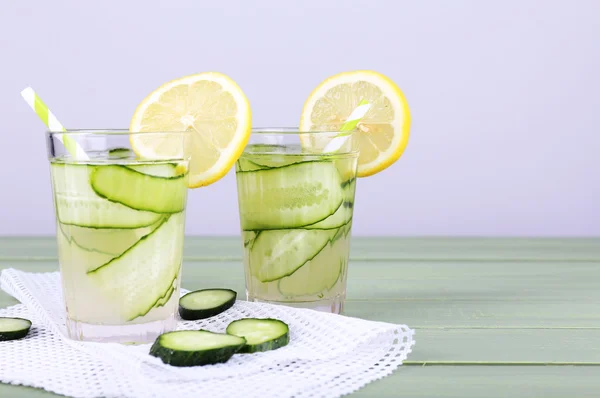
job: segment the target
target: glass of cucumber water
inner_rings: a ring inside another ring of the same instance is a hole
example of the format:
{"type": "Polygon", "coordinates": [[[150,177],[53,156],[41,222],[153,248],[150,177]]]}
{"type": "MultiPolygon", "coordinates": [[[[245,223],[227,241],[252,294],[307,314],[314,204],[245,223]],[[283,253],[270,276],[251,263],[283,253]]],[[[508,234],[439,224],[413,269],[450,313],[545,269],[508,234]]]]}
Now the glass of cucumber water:
{"type": "Polygon", "coordinates": [[[236,164],[236,175],[240,218],[243,242],[246,287],[248,300],[310,308],[335,313],[342,312],[345,297],[358,156],[358,140],[348,131],[336,151],[327,151],[327,146],[340,131],[305,132],[294,129],[271,129],[254,129],[249,142],[236,164]]]}
{"type": "Polygon", "coordinates": [[[58,250],[69,337],[79,340],[130,343],[152,342],[160,333],[175,329],[180,285],[187,186],[188,161],[184,153],[185,132],[152,132],[136,133],[120,130],[70,130],[46,133],[57,225],[58,250]],[[181,154],[167,158],[147,154],[136,154],[130,145],[133,140],[170,144],[170,153],[181,154]],[[70,141],[77,143],[86,153],[85,160],[72,157],[63,144],[70,141]]]}

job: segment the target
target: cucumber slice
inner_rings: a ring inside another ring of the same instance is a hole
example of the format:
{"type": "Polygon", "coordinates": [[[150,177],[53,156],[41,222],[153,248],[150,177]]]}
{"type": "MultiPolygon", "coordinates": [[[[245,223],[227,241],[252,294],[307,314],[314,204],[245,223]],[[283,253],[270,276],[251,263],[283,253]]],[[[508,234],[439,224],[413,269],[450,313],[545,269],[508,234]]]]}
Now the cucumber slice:
{"type": "Polygon", "coordinates": [[[278,284],[279,290],[286,298],[295,298],[303,296],[314,296],[332,289],[336,284],[342,274],[343,269],[346,265],[349,245],[348,239],[343,239],[346,228],[346,225],[337,230],[335,235],[317,255],[289,276],[280,279],[278,284]]]}
{"type": "Polygon", "coordinates": [[[310,159],[303,155],[298,154],[294,155],[290,154],[276,154],[272,154],[260,156],[253,158],[252,162],[260,167],[265,168],[277,168],[294,164],[310,161],[310,159]]]}
{"type": "Polygon", "coordinates": [[[302,227],[308,229],[337,229],[344,225],[349,221],[352,216],[352,208],[347,207],[343,202],[334,214],[321,221],[314,224],[302,227]]]}
{"type": "Polygon", "coordinates": [[[171,178],[179,176],[183,174],[176,164],[172,163],[166,163],[162,164],[150,164],[128,165],[126,167],[140,173],[152,176],[166,178],[171,178]]]}
{"type": "Polygon", "coordinates": [[[184,295],[179,302],[179,313],[181,317],[186,320],[194,320],[205,319],[220,314],[233,306],[235,302],[237,295],[235,291],[228,289],[204,289],[191,292],[184,295]]]}
{"type": "Polygon", "coordinates": [[[58,220],[65,225],[75,225],[84,227],[99,228],[135,229],[147,226],[155,223],[161,218],[161,214],[131,209],[118,203],[113,203],[101,198],[83,198],[78,196],[68,196],[56,193],[55,197],[57,210],[58,220]]]}
{"type": "Polygon", "coordinates": [[[335,213],[344,199],[339,173],[333,164],[329,162],[304,162],[277,168],[237,173],[238,197],[242,230],[253,230],[294,228],[313,224],[322,220],[335,213]]]}
{"type": "Polygon", "coordinates": [[[80,246],[67,235],[64,230],[68,230],[69,226],[64,226],[58,223],[57,232],[57,239],[59,259],[70,264],[77,264],[78,268],[82,269],[86,272],[96,269],[110,261],[118,255],[107,253],[100,251],[87,249],[80,246]]]}
{"type": "Polygon", "coordinates": [[[32,325],[31,321],[21,318],[16,318],[0,317],[0,341],[4,341],[15,340],[20,339],[26,336],[29,332],[32,325]]]}
{"type": "Polygon", "coordinates": [[[112,255],[112,257],[118,256],[124,252],[136,243],[144,236],[154,231],[165,220],[162,218],[150,226],[134,229],[99,229],[89,228],[72,225],[65,225],[59,222],[59,226],[70,244],[74,244],[87,251],[96,252],[112,255]]]}
{"type": "Polygon", "coordinates": [[[283,167],[298,163],[311,161],[311,159],[305,155],[297,154],[271,153],[273,154],[253,155],[247,155],[247,157],[240,157],[238,160],[238,166],[237,171],[252,171],[283,167]]]}
{"type": "Polygon", "coordinates": [[[108,155],[110,159],[118,159],[135,158],[135,153],[129,149],[127,148],[115,148],[108,151],[108,155]]]}
{"type": "Polygon", "coordinates": [[[168,303],[176,289],[176,284],[178,276],[179,275],[176,275],[169,288],[165,294],[161,297],[154,303],[153,308],[157,308],[162,307],[168,303]]]}
{"type": "Polygon", "coordinates": [[[164,306],[171,298],[175,289],[174,285],[173,287],[172,285],[163,297],[162,297],[158,300],[157,301],[153,307],[154,308],[156,308],[164,306]]]}
{"type": "Polygon", "coordinates": [[[299,229],[295,230],[276,230],[262,231],[255,240],[252,249],[249,254],[249,261],[251,273],[261,282],[270,282],[292,274],[315,256],[324,248],[337,232],[337,230],[312,230],[299,229]]]}
{"type": "MultiPolygon", "coordinates": [[[[352,191],[352,198],[349,198],[353,200],[355,186],[356,184],[356,179],[357,178],[353,177],[349,179],[344,181],[342,184],[342,188],[348,188],[351,186],[353,187],[351,193],[352,191]]],[[[346,191],[349,192],[351,191],[346,191]]]]}
{"type": "Polygon", "coordinates": [[[150,212],[135,210],[121,204],[108,201],[100,197],[92,190],[90,182],[90,174],[98,166],[84,165],[78,165],[59,163],[52,163],[51,168],[55,197],[55,203],[58,220],[63,224],[94,228],[110,228],[133,229],[148,226],[158,222],[162,215],[150,212]]]}
{"type": "Polygon", "coordinates": [[[265,167],[257,164],[247,159],[239,157],[236,170],[242,172],[259,170],[267,168],[265,167]]]}
{"type": "Polygon", "coordinates": [[[96,194],[113,202],[117,202],[134,209],[150,211],[156,213],[177,213],[184,210],[187,191],[187,186],[183,175],[170,178],[157,177],[135,171],[129,167],[117,165],[108,165],[95,168],[90,175],[91,185],[96,194]]]}
{"type": "Polygon", "coordinates": [[[257,236],[260,234],[260,231],[242,231],[242,234],[244,242],[244,248],[248,247],[251,249],[257,236]]]}
{"type": "Polygon", "coordinates": [[[244,338],[226,334],[215,333],[204,330],[187,330],[165,333],[160,335],[150,349],[150,355],[160,358],[165,363],[174,366],[182,367],[206,365],[226,362],[245,345],[246,341],[244,338]]]}
{"type": "Polygon", "coordinates": [[[343,202],[334,214],[319,222],[305,227],[307,229],[333,229],[340,228],[345,225],[351,220],[353,213],[353,208],[355,189],[355,179],[351,179],[341,184],[344,198],[343,202]]]}
{"type": "Polygon", "coordinates": [[[92,271],[102,266],[129,249],[145,236],[153,232],[165,219],[164,219],[150,226],[137,229],[97,229],[68,225],[63,225],[59,221],[57,231],[57,236],[59,255],[62,260],[72,264],[77,264],[86,272],[92,271]]]}
{"type": "Polygon", "coordinates": [[[356,182],[356,178],[353,178],[349,180],[342,183],[342,187],[344,195],[344,202],[347,203],[354,203],[355,196],[356,182]]]}
{"type": "Polygon", "coordinates": [[[145,315],[167,295],[178,275],[181,267],[184,224],[184,213],[178,213],[172,215],[151,233],[140,239],[137,243],[122,254],[96,269],[87,273],[89,277],[107,299],[111,299],[119,303],[120,316],[129,321],[145,315]]]}
{"type": "Polygon", "coordinates": [[[246,343],[239,353],[252,353],[272,350],[286,346],[289,342],[289,328],[287,324],[277,319],[267,318],[269,319],[248,318],[232,321],[227,327],[226,332],[231,335],[242,337],[246,339],[246,343]]]}

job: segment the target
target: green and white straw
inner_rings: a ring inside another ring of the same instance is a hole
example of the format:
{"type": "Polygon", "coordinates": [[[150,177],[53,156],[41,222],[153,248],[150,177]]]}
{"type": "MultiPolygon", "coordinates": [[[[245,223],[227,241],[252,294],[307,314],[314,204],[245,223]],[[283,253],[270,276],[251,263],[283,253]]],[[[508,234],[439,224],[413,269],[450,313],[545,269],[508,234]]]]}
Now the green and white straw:
{"type": "Polygon", "coordinates": [[[359,123],[370,109],[371,105],[368,101],[363,99],[353,111],[342,126],[339,134],[328,143],[325,147],[324,152],[333,152],[337,151],[342,148],[347,141],[351,131],[355,130],[359,123]]]}
{"type": "MultiPolygon", "coordinates": [[[[51,132],[66,131],[64,127],[35,92],[31,87],[27,87],[20,93],[24,99],[44,123],[51,132]]],[[[59,141],[61,141],[67,150],[75,159],[82,160],[88,160],[89,158],[85,151],[83,149],[73,138],[66,134],[60,134],[56,136],[59,141]]]]}

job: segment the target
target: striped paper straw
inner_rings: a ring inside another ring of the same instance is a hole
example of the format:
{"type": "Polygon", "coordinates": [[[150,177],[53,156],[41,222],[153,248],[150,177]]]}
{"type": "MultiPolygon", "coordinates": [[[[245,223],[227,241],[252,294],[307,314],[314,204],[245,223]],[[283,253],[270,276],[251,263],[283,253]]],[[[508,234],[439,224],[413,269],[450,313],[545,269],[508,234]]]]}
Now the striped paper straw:
{"type": "MultiPolygon", "coordinates": [[[[57,119],[31,87],[27,87],[20,93],[24,99],[44,123],[51,132],[62,131],[67,131],[64,127],[57,119]]],[[[89,160],[88,156],[81,146],[71,137],[66,134],[56,136],[63,144],[69,153],[75,158],[81,160],[89,160]]]]}
{"type": "Polygon", "coordinates": [[[348,132],[355,130],[358,124],[366,114],[371,107],[371,104],[367,100],[363,99],[350,115],[342,126],[339,134],[328,143],[325,147],[324,152],[333,152],[337,151],[347,142],[349,133],[348,132]]]}

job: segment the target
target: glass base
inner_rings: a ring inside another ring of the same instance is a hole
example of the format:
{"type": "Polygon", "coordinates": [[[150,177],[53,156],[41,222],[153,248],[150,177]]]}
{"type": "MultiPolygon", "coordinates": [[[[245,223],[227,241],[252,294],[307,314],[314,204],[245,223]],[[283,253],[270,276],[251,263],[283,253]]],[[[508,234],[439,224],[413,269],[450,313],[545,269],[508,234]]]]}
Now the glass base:
{"type": "Polygon", "coordinates": [[[177,323],[175,315],[165,320],[150,322],[141,324],[119,325],[107,325],[91,324],[69,319],[66,324],[69,337],[74,340],[100,342],[105,342],[129,344],[141,344],[154,342],[160,334],[176,329],[177,323]]]}
{"type": "Polygon", "coordinates": [[[329,313],[341,314],[344,306],[345,296],[337,296],[333,298],[314,301],[296,301],[292,302],[288,301],[278,301],[266,300],[250,295],[247,291],[247,300],[253,302],[260,302],[279,305],[283,305],[298,308],[306,308],[329,313]]]}

